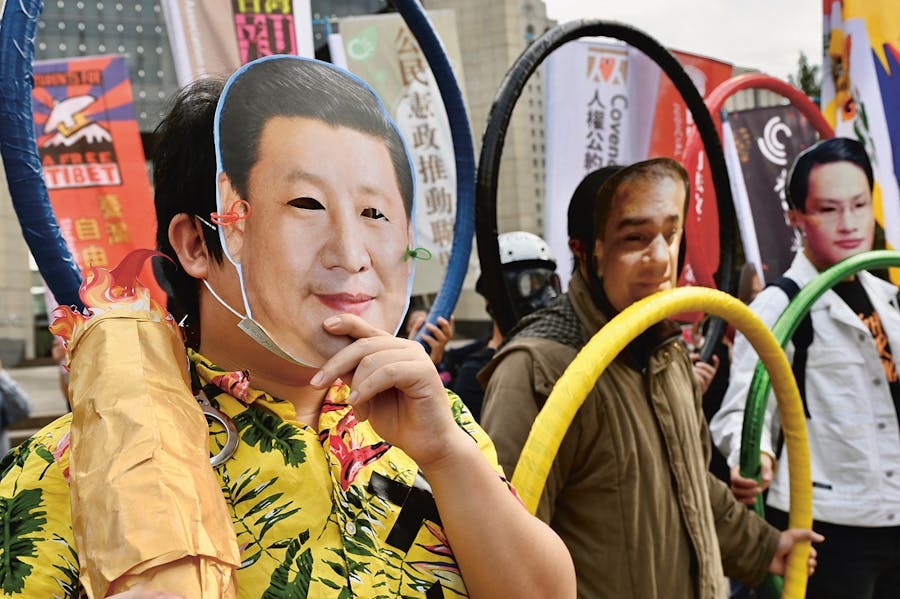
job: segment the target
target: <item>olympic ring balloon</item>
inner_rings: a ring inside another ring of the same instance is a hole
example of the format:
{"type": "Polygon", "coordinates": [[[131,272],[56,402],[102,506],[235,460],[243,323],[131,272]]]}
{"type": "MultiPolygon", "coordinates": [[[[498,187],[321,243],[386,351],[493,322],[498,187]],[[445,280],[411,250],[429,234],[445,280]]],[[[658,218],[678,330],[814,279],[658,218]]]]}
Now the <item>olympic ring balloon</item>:
{"type": "MultiPolygon", "coordinates": [[[[861,253],[846,259],[820,273],[801,289],[799,293],[794,297],[772,328],[773,335],[781,346],[786,346],[813,305],[821,296],[839,282],[865,269],[900,266],[900,251],[879,250],[861,253]]],[[[760,446],[768,395],[772,385],[770,375],[758,362],[752,379],[745,408],[742,432],[740,456],[740,472],[743,477],[759,479],[761,466],[760,461],[760,446]]],[[[755,509],[761,516],[764,512],[761,497],[757,496],[755,509]]]]}
{"type": "MultiPolygon", "coordinates": [[[[445,51],[435,31],[418,0],[396,0],[395,5],[419,44],[436,79],[447,114],[454,147],[457,184],[457,208],[452,245],[446,273],[441,288],[427,317],[427,322],[436,324],[438,317],[450,318],[456,306],[468,267],[475,227],[475,167],[473,142],[462,94],[445,51]]],[[[423,327],[417,339],[422,342],[423,327]]]]}
{"type": "MultiPolygon", "coordinates": [[[[628,307],[601,329],[579,353],[557,382],[532,427],[511,481],[528,509],[535,512],[553,461],[572,420],[601,373],[628,344],[650,326],[674,314],[701,310],[730,321],[746,336],[773,376],[776,397],[785,435],[790,473],[790,526],[804,528],[812,527],[812,488],[809,453],[804,414],[797,385],[786,357],[772,333],[746,305],[722,291],[699,287],[684,287],[657,293],[628,307]]],[[[809,543],[804,543],[792,552],[788,562],[783,597],[798,598],[805,594],[809,543]]]]}
{"type": "MultiPolygon", "coordinates": [[[[710,114],[720,114],[727,99],[739,91],[747,89],[765,89],[779,94],[786,98],[804,115],[823,138],[834,137],[834,132],[817,107],[802,91],[783,81],[767,75],[750,73],[734,77],[723,82],[710,93],[705,102],[710,114]]],[[[697,171],[701,138],[698,130],[691,130],[682,153],[682,163],[691,176],[697,171]]],[[[731,217],[725,221],[719,220],[720,245],[731,239],[728,250],[733,255],[736,251],[737,237],[733,234],[734,226],[731,217]]],[[[705,345],[701,351],[701,359],[708,362],[725,328],[721,320],[714,320],[712,326],[715,343],[705,345]]],[[[721,213],[721,202],[716,202],[719,208],[721,213]]],[[[721,287],[732,293],[733,289],[721,287]]],[[[714,192],[718,195],[718,188],[714,188],[714,192]]]]}
{"type": "MultiPolygon", "coordinates": [[[[476,234],[479,259],[487,286],[486,292],[499,328],[505,333],[513,327],[518,317],[508,291],[503,283],[497,236],[497,185],[503,145],[513,109],[529,77],[551,52],[567,42],[586,36],[603,36],[621,40],[642,51],[664,71],[684,100],[693,117],[710,161],[713,183],[723,221],[719,231],[736,231],[736,219],[722,146],[713,121],[700,94],[676,58],[655,40],[643,32],[624,24],[608,21],[584,19],[561,24],[550,29],[528,46],[507,73],[496,96],[487,121],[477,172],[475,209],[476,215],[476,234]]],[[[720,288],[729,292],[735,292],[734,249],[731,244],[723,244],[718,277],[720,288]]],[[[714,320],[708,335],[710,343],[705,344],[703,359],[709,359],[724,331],[724,324],[714,320]]]]}
{"type": "Polygon", "coordinates": [[[59,303],[84,308],[77,293],[81,282],[80,271],[61,234],[54,215],[43,176],[35,135],[32,107],[34,39],[38,20],[43,7],[42,0],[18,0],[6,2],[0,22],[0,136],[0,149],[14,208],[20,222],[24,237],[46,283],[59,303]]]}
{"type": "MultiPolygon", "coordinates": [[[[720,112],[729,98],[740,91],[748,89],[765,89],[776,93],[789,100],[790,104],[800,111],[822,138],[829,138],[834,137],[834,132],[816,105],[800,90],[786,82],[767,75],[750,73],[734,77],[723,82],[712,91],[707,98],[706,105],[711,114],[716,114],[720,112]]],[[[700,138],[696,131],[690,131],[682,156],[682,161],[686,168],[691,172],[696,169],[700,138]]]]}

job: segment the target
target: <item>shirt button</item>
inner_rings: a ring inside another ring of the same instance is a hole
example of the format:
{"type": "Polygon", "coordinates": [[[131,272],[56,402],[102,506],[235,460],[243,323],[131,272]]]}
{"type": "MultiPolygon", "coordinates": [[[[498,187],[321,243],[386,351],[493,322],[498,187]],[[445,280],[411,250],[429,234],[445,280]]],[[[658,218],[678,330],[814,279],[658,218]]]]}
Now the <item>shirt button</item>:
{"type": "Polygon", "coordinates": [[[888,514],[887,517],[888,520],[894,520],[894,514],[888,514]]]}
{"type": "Polygon", "coordinates": [[[345,525],[345,531],[348,535],[353,536],[356,534],[357,530],[355,525],[353,521],[348,521],[345,525]]]}
{"type": "Polygon", "coordinates": [[[859,333],[858,336],[859,341],[861,342],[865,340],[866,336],[864,333],[859,333]]]}
{"type": "Polygon", "coordinates": [[[884,422],[880,422],[877,424],[877,428],[881,430],[885,429],[886,428],[886,424],[884,422]]]}
{"type": "Polygon", "coordinates": [[[875,386],[879,386],[883,383],[882,382],[881,378],[876,378],[872,381],[875,386]]]}
{"type": "Polygon", "coordinates": [[[891,470],[887,471],[885,472],[886,477],[892,477],[893,475],[893,471],[891,470]]]}

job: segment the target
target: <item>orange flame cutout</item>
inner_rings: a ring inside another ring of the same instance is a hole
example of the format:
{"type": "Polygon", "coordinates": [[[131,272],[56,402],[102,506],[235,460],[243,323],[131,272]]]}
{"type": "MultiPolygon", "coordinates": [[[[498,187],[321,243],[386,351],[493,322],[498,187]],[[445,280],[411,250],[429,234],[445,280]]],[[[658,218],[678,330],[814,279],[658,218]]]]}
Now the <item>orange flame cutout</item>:
{"type": "Polygon", "coordinates": [[[129,253],[112,271],[101,267],[90,267],[79,290],[79,296],[85,306],[87,315],[78,312],[67,306],[60,306],[52,312],[53,322],[49,328],[51,332],[63,338],[67,345],[92,316],[98,316],[112,310],[143,311],[151,312],[157,322],[162,322],[180,335],[179,330],[172,316],[150,296],[149,290],[141,284],[137,276],[147,259],[154,256],[168,257],[159,252],[147,249],[138,249],[129,253]]]}
{"type": "Polygon", "coordinates": [[[67,343],[70,341],[76,329],[82,326],[87,319],[80,313],[73,311],[69,306],[59,306],[53,310],[51,314],[53,321],[49,328],[50,332],[61,337],[67,343]]]}

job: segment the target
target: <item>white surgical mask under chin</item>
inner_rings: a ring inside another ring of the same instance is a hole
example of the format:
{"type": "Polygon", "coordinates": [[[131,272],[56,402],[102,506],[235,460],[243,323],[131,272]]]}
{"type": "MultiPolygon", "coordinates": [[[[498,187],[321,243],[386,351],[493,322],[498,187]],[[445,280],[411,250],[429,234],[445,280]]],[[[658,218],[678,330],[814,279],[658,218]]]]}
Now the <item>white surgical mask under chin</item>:
{"type": "Polygon", "coordinates": [[[275,355],[285,360],[304,367],[312,367],[313,365],[299,360],[280,347],[265,330],[263,327],[256,322],[248,315],[242,315],[222,299],[213,289],[206,279],[201,279],[203,283],[215,299],[224,307],[240,319],[237,327],[244,332],[261,346],[275,355]]]}

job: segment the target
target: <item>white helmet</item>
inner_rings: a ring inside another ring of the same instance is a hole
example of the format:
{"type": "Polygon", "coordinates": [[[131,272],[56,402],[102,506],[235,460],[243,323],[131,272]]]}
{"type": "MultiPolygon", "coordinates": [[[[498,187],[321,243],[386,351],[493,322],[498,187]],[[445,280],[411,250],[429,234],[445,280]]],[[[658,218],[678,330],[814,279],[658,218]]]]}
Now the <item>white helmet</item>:
{"type": "Polygon", "coordinates": [[[534,261],[543,261],[552,263],[551,269],[556,267],[556,262],[547,243],[540,236],[524,231],[515,231],[499,234],[498,239],[501,265],[505,265],[517,262],[534,261]]]}
{"type": "MultiPolygon", "coordinates": [[[[519,318],[549,305],[560,293],[559,279],[555,272],[556,262],[547,243],[537,235],[523,231],[515,231],[499,234],[498,241],[504,282],[513,302],[514,315],[519,318]]],[[[486,284],[482,274],[476,282],[476,291],[486,297],[486,284]]],[[[488,312],[492,313],[489,305],[488,312]]]]}

